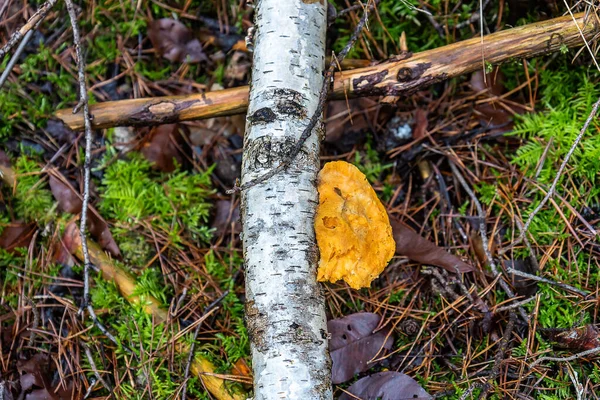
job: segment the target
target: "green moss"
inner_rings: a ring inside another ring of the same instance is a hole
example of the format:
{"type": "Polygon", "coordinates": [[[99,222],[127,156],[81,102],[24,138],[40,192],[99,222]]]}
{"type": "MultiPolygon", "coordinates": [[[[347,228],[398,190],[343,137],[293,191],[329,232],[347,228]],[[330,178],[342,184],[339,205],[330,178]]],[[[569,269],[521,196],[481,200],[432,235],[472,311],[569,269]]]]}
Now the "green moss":
{"type": "Polygon", "coordinates": [[[16,189],[14,193],[14,210],[17,218],[26,221],[35,221],[40,225],[44,225],[51,221],[56,215],[53,197],[48,185],[41,172],[41,168],[37,162],[26,156],[22,156],[18,158],[14,164],[14,170],[17,175],[17,182],[16,189]]]}
{"type": "Polygon", "coordinates": [[[102,200],[99,204],[99,208],[103,215],[120,223],[113,232],[118,243],[124,245],[122,249],[127,259],[141,263],[143,253],[148,254],[149,249],[142,239],[131,241],[131,235],[121,236],[127,232],[131,232],[137,227],[150,227],[166,232],[174,244],[180,244],[185,234],[191,239],[206,242],[210,239],[210,229],[207,225],[210,207],[208,197],[212,192],[210,188],[210,171],[194,174],[178,171],[168,174],[153,171],[151,164],[136,153],[130,153],[128,160],[118,160],[107,166],[102,183],[99,189],[102,200]]]}

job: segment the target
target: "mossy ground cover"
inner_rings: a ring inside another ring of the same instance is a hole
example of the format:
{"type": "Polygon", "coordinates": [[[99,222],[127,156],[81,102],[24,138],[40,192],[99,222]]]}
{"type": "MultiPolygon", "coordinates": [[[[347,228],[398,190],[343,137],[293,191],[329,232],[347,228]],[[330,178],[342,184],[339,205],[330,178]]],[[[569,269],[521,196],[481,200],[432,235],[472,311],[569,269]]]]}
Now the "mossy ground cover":
{"type": "MultiPolygon", "coordinates": [[[[111,130],[97,131],[94,150],[92,202],[107,224],[123,256],[115,263],[137,277],[135,293],[143,303],[129,304],[113,283],[92,272],[91,300],[100,320],[117,339],[117,346],[77,312],[83,296],[81,262],[65,263],[57,256],[64,227],[78,218],[61,210],[50,188],[47,168],[55,168],[79,191],[83,162],[81,137],[68,135],[48,124],[55,109],[71,106],[77,101],[75,67],[64,5],[60,2],[39,30],[0,93],[0,143],[18,177],[16,186],[2,185],[0,230],[18,221],[38,224],[29,246],[11,251],[0,249],[1,311],[3,358],[0,381],[17,380],[16,361],[43,352],[54,357],[53,384],[70,382],[81,396],[89,389],[95,398],[108,395],[93,370],[99,371],[119,399],[179,399],[188,354],[175,343],[192,343],[192,325],[217,298],[221,307],[201,324],[195,349],[214,363],[218,372],[232,378],[227,385],[240,388],[249,378],[243,366],[251,363],[248,337],[244,324],[243,262],[237,234],[216,235],[211,227],[217,201],[225,199],[217,158],[208,157],[216,143],[188,144],[185,163],[169,173],[158,170],[138,151],[124,151],[111,130]],[[145,296],[157,298],[172,317],[161,324],[143,310],[145,296]],[[84,354],[83,342],[91,348],[95,369],[84,354]]],[[[600,370],[593,356],[568,363],[547,362],[531,370],[528,366],[542,355],[571,355],[553,346],[543,330],[597,324],[598,236],[589,229],[598,229],[600,206],[600,134],[594,121],[559,182],[556,196],[536,215],[528,233],[531,249],[523,244],[506,253],[499,254],[519,233],[515,220],[525,221],[542,199],[600,92],[600,78],[585,54],[573,63],[574,51],[501,66],[507,91],[520,87],[511,99],[529,106],[533,112],[514,117],[514,127],[501,135],[493,134],[473,111],[476,95],[462,76],[397,102],[398,113],[405,117],[418,109],[427,110],[428,131],[440,126],[427,146],[398,153],[381,147],[386,125],[373,124],[349,153],[322,154],[354,162],[367,176],[392,215],[399,217],[428,239],[475,264],[479,273],[465,276],[463,286],[478,294],[492,311],[509,302],[505,292],[495,285],[486,257],[481,257],[477,209],[448,166],[449,160],[460,161],[460,170],[487,211],[486,226],[495,260],[501,269],[522,264],[527,271],[590,292],[589,299],[550,284],[508,279],[517,292],[534,298],[523,307],[532,316],[529,324],[518,320],[487,398],[507,398],[576,399],[576,381],[590,394],[600,383],[600,370]],[[539,266],[536,273],[527,262],[532,250],[539,266]]],[[[458,399],[477,382],[485,382],[496,361],[497,345],[507,326],[509,311],[495,311],[486,330],[482,316],[451,276],[420,273],[422,267],[397,256],[372,288],[353,292],[342,284],[326,286],[328,315],[333,318],[361,311],[377,312],[393,325],[396,338],[393,351],[376,368],[406,372],[439,398],[458,399]]],[[[228,82],[225,76],[233,51],[223,51],[208,34],[204,47],[212,62],[204,65],[172,63],[156,55],[145,34],[150,20],[176,17],[195,30],[201,29],[200,15],[245,30],[252,10],[238,2],[119,2],[108,0],[82,4],[80,20],[88,64],[86,71],[92,102],[123,98],[185,93],[228,82]]],[[[478,8],[479,2],[403,2],[382,0],[368,30],[350,56],[380,60],[398,52],[403,31],[409,51],[421,51],[478,35],[478,24],[464,24],[478,8]],[[433,13],[435,24],[417,7],[433,13]]],[[[488,3],[485,13],[487,29],[531,22],[548,15],[548,5],[530,9],[526,19],[519,16],[518,4],[488,3]]],[[[345,44],[361,12],[349,12],[329,27],[330,46],[337,51],[345,44]]],[[[193,375],[187,383],[187,398],[211,399],[201,381],[193,375]]],[[[337,11],[353,5],[345,1],[335,1],[337,11]]],[[[17,25],[6,24],[3,38],[17,25]]],[[[476,387],[472,399],[482,392],[476,387]]]]}

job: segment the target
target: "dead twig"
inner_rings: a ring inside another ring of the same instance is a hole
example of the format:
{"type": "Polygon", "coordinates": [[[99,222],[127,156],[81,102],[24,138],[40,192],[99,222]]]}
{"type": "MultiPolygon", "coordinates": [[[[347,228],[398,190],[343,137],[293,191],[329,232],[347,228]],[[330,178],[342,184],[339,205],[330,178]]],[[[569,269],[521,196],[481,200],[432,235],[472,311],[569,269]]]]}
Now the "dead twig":
{"type": "MultiPolygon", "coordinates": [[[[95,363],[92,355],[91,350],[87,344],[82,341],[80,342],[84,349],[87,359],[94,374],[97,380],[97,382],[101,382],[105,389],[110,393],[110,398],[114,399],[113,391],[110,385],[103,379],[98,370],[95,363]]],[[[93,388],[94,385],[90,385],[90,388],[93,388]]]]}
{"type": "Polygon", "coordinates": [[[17,61],[30,39],[33,33],[33,30],[28,31],[23,39],[20,43],[12,57],[8,63],[6,68],[0,77],[0,89],[7,79],[9,75],[17,61]]]}
{"type": "Polygon", "coordinates": [[[84,263],[84,293],[81,307],[81,311],[86,308],[95,325],[115,344],[122,347],[131,353],[130,349],[120,343],[103,325],[98,319],[90,302],[89,285],[89,279],[91,265],[87,242],[86,223],[87,225],[87,212],[89,204],[90,192],[90,174],[91,152],[92,134],[85,77],[85,60],[83,56],[80,33],[77,21],[77,17],[72,0],[65,0],[73,32],[73,38],[77,58],[78,70],[78,76],[80,100],[73,110],[74,114],[83,109],[85,132],[85,150],[84,173],[84,189],[80,225],[80,233],[84,263]]]}
{"type": "Polygon", "coordinates": [[[515,275],[540,282],[546,283],[578,294],[587,299],[590,293],[567,284],[559,282],[546,278],[534,275],[514,269],[510,267],[506,269],[506,272],[515,275]]]}
{"type": "MultiPolygon", "coordinates": [[[[489,249],[489,241],[487,236],[486,221],[486,214],[476,196],[458,169],[450,159],[449,164],[454,174],[457,178],[463,188],[467,193],[473,202],[478,212],[479,220],[479,230],[482,242],[482,246],[486,257],[486,261],[496,278],[500,275],[497,265],[496,265],[489,249]]],[[[514,298],[515,294],[504,279],[501,276],[498,280],[501,287],[510,298],[514,298]]],[[[529,317],[526,312],[521,306],[518,309],[521,316],[525,322],[529,322],[529,317]]]]}
{"type": "Polygon", "coordinates": [[[500,368],[505,357],[505,355],[516,320],[516,314],[512,311],[509,316],[509,321],[506,327],[501,341],[499,347],[495,356],[494,365],[490,374],[483,385],[481,394],[478,399],[487,398],[487,393],[493,388],[490,382],[495,381],[500,374],[500,368]]]}
{"type": "Polygon", "coordinates": [[[0,62],[6,54],[30,31],[35,30],[44,19],[48,13],[54,6],[58,0],[47,0],[31,17],[23,26],[13,33],[7,43],[0,50],[0,62]]]}
{"type": "Polygon", "coordinates": [[[531,369],[545,361],[564,362],[568,362],[572,361],[591,355],[595,354],[600,353],[600,347],[596,347],[567,357],[542,357],[532,363],[530,366],[531,369]]]}

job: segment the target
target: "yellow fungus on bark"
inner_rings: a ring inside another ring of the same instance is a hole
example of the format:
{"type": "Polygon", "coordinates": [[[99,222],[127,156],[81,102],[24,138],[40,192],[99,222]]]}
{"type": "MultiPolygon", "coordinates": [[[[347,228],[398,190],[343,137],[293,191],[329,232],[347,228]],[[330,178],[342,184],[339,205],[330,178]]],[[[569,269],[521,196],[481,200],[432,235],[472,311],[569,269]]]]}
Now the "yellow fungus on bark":
{"type": "Polygon", "coordinates": [[[318,176],[319,205],[316,212],[315,225],[316,238],[320,253],[320,257],[317,280],[335,282],[342,279],[355,289],[366,287],[383,271],[394,254],[396,248],[387,212],[363,173],[353,165],[342,161],[326,163],[318,176]]]}

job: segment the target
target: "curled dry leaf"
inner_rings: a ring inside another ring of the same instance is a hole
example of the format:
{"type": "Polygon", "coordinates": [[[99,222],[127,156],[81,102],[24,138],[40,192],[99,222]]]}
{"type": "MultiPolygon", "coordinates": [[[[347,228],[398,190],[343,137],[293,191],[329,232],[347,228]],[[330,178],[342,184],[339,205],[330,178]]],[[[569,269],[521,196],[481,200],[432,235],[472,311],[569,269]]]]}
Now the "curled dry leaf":
{"type": "Polygon", "coordinates": [[[241,225],[239,221],[240,216],[239,211],[239,207],[233,207],[231,200],[218,200],[215,204],[215,208],[214,217],[211,224],[211,228],[215,229],[213,236],[218,238],[227,233],[232,232],[236,234],[241,231],[241,225]]]}
{"type": "Polygon", "coordinates": [[[434,399],[420,385],[417,381],[405,374],[393,371],[385,371],[362,378],[350,386],[347,390],[351,395],[345,393],[340,396],[338,400],[353,400],[357,398],[364,400],[411,400],[415,399],[420,400],[426,400],[434,399]]]}
{"type": "Polygon", "coordinates": [[[177,124],[166,124],[151,128],[150,133],[145,137],[147,138],[142,147],[141,152],[147,160],[151,162],[159,170],[165,172],[171,172],[175,170],[177,164],[182,166],[184,159],[180,150],[184,144],[183,138],[180,131],[180,126],[177,124]]]}
{"type": "Polygon", "coordinates": [[[53,387],[51,381],[54,374],[53,367],[54,363],[50,363],[48,355],[38,353],[28,360],[21,360],[17,361],[17,368],[21,374],[20,378],[21,390],[22,392],[20,398],[27,400],[65,400],[77,398],[76,394],[73,387],[72,381],[61,382],[53,387]]]}
{"type": "Polygon", "coordinates": [[[15,174],[11,166],[10,160],[8,156],[4,151],[0,150],[0,181],[4,182],[10,186],[14,186],[16,182],[15,174]]]}
{"type": "MultiPolygon", "coordinates": [[[[80,213],[82,209],[82,200],[73,187],[51,173],[49,180],[50,187],[54,197],[57,201],[60,208],[64,211],[75,215],[80,213]]],[[[116,257],[120,257],[120,251],[113,237],[107,224],[99,215],[93,206],[88,206],[88,230],[93,237],[97,240],[101,247],[109,252],[116,257]]]]}
{"type": "Polygon", "coordinates": [[[355,289],[369,287],[372,280],[378,277],[394,254],[395,245],[387,213],[365,176],[354,165],[341,161],[327,163],[320,172],[318,178],[319,203],[315,219],[315,231],[320,254],[317,280],[335,282],[342,279],[355,289]]]}
{"type": "Polygon", "coordinates": [[[10,253],[14,252],[16,248],[28,247],[32,237],[36,229],[35,223],[29,223],[15,222],[3,227],[2,232],[0,235],[0,247],[10,253]]]}
{"type": "Polygon", "coordinates": [[[394,340],[389,328],[385,328],[375,332],[381,320],[379,315],[372,313],[355,313],[342,318],[331,320],[327,323],[331,338],[329,345],[332,361],[332,383],[337,384],[351,380],[355,374],[366,371],[376,364],[368,362],[378,355],[382,349],[391,350],[394,340]]]}
{"type": "Polygon", "coordinates": [[[149,24],[148,35],[153,45],[159,54],[171,62],[179,62],[196,63],[208,60],[198,39],[194,38],[192,32],[182,23],[173,19],[166,18],[153,21],[149,24]]]}
{"type": "Polygon", "coordinates": [[[474,271],[474,267],[468,264],[429,241],[421,237],[402,222],[392,219],[391,224],[396,245],[396,253],[423,264],[427,264],[441,267],[453,273],[460,272],[462,273],[474,271]]]}
{"type": "Polygon", "coordinates": [[[558,347],[575,351],[584,351],[600,347],[600,333],[594,325],[587,325],[583,327],[568,329],[547,329],[541,332],[547,339],[555,343],[555,346],[558,347]]]}

